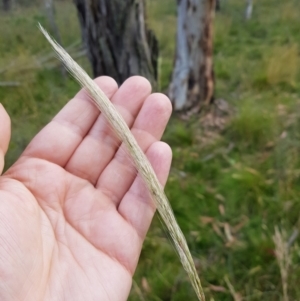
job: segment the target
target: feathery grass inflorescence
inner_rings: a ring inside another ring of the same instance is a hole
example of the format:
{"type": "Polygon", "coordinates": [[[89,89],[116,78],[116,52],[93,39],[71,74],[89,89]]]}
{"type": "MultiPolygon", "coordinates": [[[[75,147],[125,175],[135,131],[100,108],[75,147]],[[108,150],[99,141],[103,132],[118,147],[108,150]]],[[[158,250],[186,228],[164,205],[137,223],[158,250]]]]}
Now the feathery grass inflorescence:
{"type": "Polygon", "coordinates": [[[275,233],[273,236],[273,241],[275,245],[275,253],[278,265],[279,265],[281,278],[282,282],[283,297],[283,301],[289,301],[288,290],[288,282],[289,270],[291,266],[292,260],[289,248],[289,243],[285,240],[286,232],[284,231],[280,231],[278,227],[276,225],[275,229],[275,233]]]}
{"type": "Polygon", "coordinates": [[[159,213],[163,221],[166,226],[171,237],[182,264],[188,275],[199,300],[204,301],[205,297],[203,291],[200,280],[197,273],[192,256],[190,252],[185,238],[180,228],[177,223],[171,207],[162,187],[158,180],[152,167],[145,155],[138,145],[130,130],[125,122],[113,105],[104,93],[88,75],[70,56],[58,43],[51,38],[40,24],[39,28],[57,53],[60,59],[72,75],[90,94],[95,104],[103,114],[114,131],[124,144],[137,169],[144,181],[157,207],[159,213]]]}

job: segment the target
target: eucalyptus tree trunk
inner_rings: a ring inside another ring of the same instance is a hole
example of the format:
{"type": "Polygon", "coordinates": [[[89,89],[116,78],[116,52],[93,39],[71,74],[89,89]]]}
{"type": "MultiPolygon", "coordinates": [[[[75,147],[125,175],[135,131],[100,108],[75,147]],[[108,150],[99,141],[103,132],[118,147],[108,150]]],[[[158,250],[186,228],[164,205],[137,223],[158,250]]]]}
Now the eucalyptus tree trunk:
{"type": "Polygon", "coordinates": [[[62,44],[60,33],[58,27],[55,20],[55,13],[54,0],[44,0],[45,9],[49,23],[51,27],[52,33],[53,33],[56,40],[61,46],[62,44]]]}
{"type": "Polygon", "coordinates": [[[205,105],[209,104],[213,100],[214,88],[213,63],[212,57],[213,49],[212,45],[213,35],[213,20],[215,8],[215,0],[178,0],[177,42],[176,51],[175,66],[173,71],[172,80],[169,90],[169,95],[175,110],[189,110],[198,111],[205,105]]]}
{"type": "Polygon", "coordinates": [[[252,15],[253,7],[253,0],[247,0],[247,4],[245,12],[245,16],[246,20],[247,20],[251,19],[252,15]]]}
{"type": "Polygon", "coordinates": [[[147,29],[145,22],[145,5],[144,0],[74,0],[76,5],[80,22],[83,40],[87,48],[89,59],[91,63],[94,76],[105,75],[111,76],[120,84],[133,75],[141,75],[149,79],[152,84],[156,85],[157,73],[158,49],[158,43],[153,33],[147,29]]]}
{"type": "MultiPolygon", "coordinates": [[[[51,30],[53,34],[56,41],[61,45],[62,45],[62,41],[58,26],[55,20],[55,13],[54,0],[44,0],[45,9],[49,24],[51,26],[51,30]]],[[[61,73],[64,78],[66,75],[66,70],[63,64],[61,64],[61,73]]]]}
{"type": "Polygon", "coordinates": [[[3,0],[3,10],[8,11],[11,9],[11,0],[3,0]]]}

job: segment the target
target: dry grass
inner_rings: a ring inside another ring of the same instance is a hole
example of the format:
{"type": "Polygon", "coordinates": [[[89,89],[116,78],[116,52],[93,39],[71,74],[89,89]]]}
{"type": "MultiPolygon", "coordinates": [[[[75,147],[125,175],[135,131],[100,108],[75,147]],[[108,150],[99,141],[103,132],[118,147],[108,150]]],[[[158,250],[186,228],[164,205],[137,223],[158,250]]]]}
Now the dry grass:
{"type": "Polygon", "coordinates": [[[289,301],[288,292],[288,279],[289,269],[291,265],[292,262],[291,257],[289,250],[288,242],[286,240],[286,232],[284,231],[280,231],[277,226],[276,228],[275,226],[275,233],[273,237],[273,239],[275,246],[275,253],[278,265],[279,265],[282,283],[283,297],[283,301],[289,301]]]}
{"type": "Polygon", "coordinates": [[[296,81],[296,77],[299,71],[299,61],[300,63],[298,52],[298,44],[292,44],[285,46],[274,46],[271,55],[266,56],[266,64],[267,80],[269,84],[274,85],[283,82],[291,85],[295,85],[296,81]]]}
{"type": "Polygon", "coordinates": [[[227,275],[226,277],[225,275],[224,279],[229,289],[230,293],[231,294],[234,301],[242,301],[242,299],[241,295],[237,292],[236,291],[234,288],[234,287],[230,281],[227,275]]]}
{"type": "Polygon", "coordinates": [[[116,134],[125,146],[138,171],[143,179],[157,207],[159,213],[171,237],[182,264],[188,275],[199,300],[204,301],[205,297],[203,291],[192,256],[190,252],[185,238],[180,228],[177,223],[170,204],[156,175],[151,165],[143,151],[142,151],[124,120],[104,93],[88,75],[69,55],[63,48],[54,41],[51,38],[40,24],[40,29],[54,49],[61,60],[76,80],[88,91],[94,102],[106,119],[116,134]]]}
{"type": "Polygon", "coordinates": [[[287,3],[284,5],[280,15],[282,23],[283,22],[290,22],[292,20],[298,21],[299,15],[297,10],[295,10],[295,3],[289,2],[291,3],[287,3]]]}

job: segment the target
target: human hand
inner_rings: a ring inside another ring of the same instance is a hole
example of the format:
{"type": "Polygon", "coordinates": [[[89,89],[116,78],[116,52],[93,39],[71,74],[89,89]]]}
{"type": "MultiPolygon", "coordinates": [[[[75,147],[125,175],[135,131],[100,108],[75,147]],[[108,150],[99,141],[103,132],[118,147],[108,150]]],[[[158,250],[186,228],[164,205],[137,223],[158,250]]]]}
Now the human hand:
{"type": "MultiPolygon", "coordinates": [[[[143,242],[155,211],[155,207],[141,179],[136,172],[126,152],[118,142],[104,118],[92,103],[84,90],[81,90],[31,142],[19,159],[0,179],[0,301],[47,300],[102,300],[117,301],[126,300],[130,291],[133,274],[136,268],[143,242]]],[[[133,134],[150,161],[163,186],[166,182],[171,160],[171,150],[165,143],[159,142],[171,113],[171,103],[163,94],[151,94],[150,84],[142,77],[131,77],[118,89],[117,85],[111,78],[102,77],[95,80],[116,106],[131,129],[133,134]]],[[[4,156],[10,139],[10,120],[4,109],[0,104],[0,175],[3,169],[4,156]]]]}

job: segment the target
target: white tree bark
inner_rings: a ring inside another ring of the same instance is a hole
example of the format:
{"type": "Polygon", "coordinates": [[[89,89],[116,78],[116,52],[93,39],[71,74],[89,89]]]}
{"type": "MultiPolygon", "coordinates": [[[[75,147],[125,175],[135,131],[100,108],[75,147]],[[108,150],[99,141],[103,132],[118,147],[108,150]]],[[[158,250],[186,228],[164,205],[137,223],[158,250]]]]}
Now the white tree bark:
{"type": "Polygon", "coordinates": [[[245,17],[247,20],[251,19],[252,15],[253,7],[253,0],[247,0],[247,5],[245,13],[245,17]]]}
{"type": "Polygon", "coordinates": [[[58,27],[55,20],[55,15],[54,0],[44,0],[44,3],[47,16],[52,31],[57,42],[61,45],[61,38],[58,27]]]}
{"type": "Polygon", "coordinates": [[[212,49],[212,24],[215,7],[215,0],[178,0],[177,42],[176,57],[175,65],[173,73],[172,80],[169,91],[169,96],[174,106],[174,110],[182,110],[194,108],[200,109],[203,105],[207,104],[212,100],[214,84],[213,78],[212,49]]]}
{"type": "MultiPolygon", "coordinates": [[[[62,45],[61,35],[60,34],[59,29],[56,23],[55,19],[55,15],[54,0],[44,0],[44,3],[47,16],[49,23],[51,27],[52,32],[57,42],[61,45],[62,45]]],[[[61,73],[64,78],[66,75],[66,71],[63,65],[61,65],[61,73]]]]}

